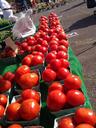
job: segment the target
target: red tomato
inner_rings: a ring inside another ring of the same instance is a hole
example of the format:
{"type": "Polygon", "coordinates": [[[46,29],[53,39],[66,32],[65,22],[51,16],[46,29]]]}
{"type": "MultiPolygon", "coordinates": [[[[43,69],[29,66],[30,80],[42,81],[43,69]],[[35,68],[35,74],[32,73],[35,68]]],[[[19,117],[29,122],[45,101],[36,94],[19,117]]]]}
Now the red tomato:
{"type": "Polygon", "coordinates": [[[63,40],[61,39],[67,40],[67,37],[65,33],[63,32],[59,33],[58,36],[59,40],[63,40]]]}
{"type": "Polygon", "coordinates": [[[28,46],[26,50],[27,51],[30,53],[32,52],[33,48],[30,46],[28,46]]]}
{"type": "Polygon", "coordinates": [[[43,41],[42,37],[41,39],[40,37],[37,41],[39,45],[40,43],[40,46],[43,41]]]}
{"type": "Polygon", "coordinates": [[[61,110],[64,106],[66,102],[66,97],[64,93],[59,90],[53,90],[55,91],[51,91],[48,95],[47,100],[47,106],[49,109],[49,110],[53,111],[57,111],[61,110]]]}
{"type": "Polygon", "coordinates": [[[25,56],[27,57],[24,57],[22,61],[22,65],[32,66],[31,65],[32,60],[29,56],[25,56]]]}
{"type": "Polygon", "coordinates": [[[62,67],[67,68],[68,68],[70,64],[69,64],[68,60],[64,59],[60,59],[62,66],[62,67]]]}
{"type": "Polygon", "coordinates": [[[50,63],[51,70],[52,69],[55,71],[59,70],[60,67],[61,69],[61,61],[58,59],[53,59],[50,63]]]}
{"type": "Polygon", "coordinates": [[[64,45],[67,49],[69,45],[69,42],[66,40],[60,40],[59,43],[60,45],[64,45]]]}
{"type": "Polygon", "coordinates": [[[21,96],[23,100],[30,99],[35,99],[39,104],[40,100],[40,96],[39,93],[34,90],[30,89],[27,89],[23,91],[21,95],[21,96]]]}
{"type": "Polygon", "coordinates": [[[7,96],[3,94],[0,94],[0,105],[5,106],[6,106],[7,102],[7,96]]]}
{"type": "Polygon", "coordinates": [[[44,55],[48,50],[48,48],[47,47],[41,46],[41,50],[40,53],[41,51],[44,55]]]}
{"type": "Polygon", "coordinates": [[[9,128],[23,128],[21,125],[17,124],[13,124],[9,126],[7,127],[9,128]]]}
{"type": "Polygon", "coordinates": [[[58,51],[57,55],[57,59],[62,59],[60,58],[67,59],[68,59],[68,54],[66,52],[62,51],[58,51]]]}
{"type": "Polygon", "coordinates": [[[39,116],[40,109],[40,105],[36,102],[37,101],[33,99],[30,99],[23,101],[20,108],[20,112],[19,110],[21,118],[25,120],[32,120],[39,116]]]}
{"type": "Polygon", "coordinates": [[[6,72],[3,77],[4,77],[4,79],[8,80],[12,82],[13,82],[13,81],[15,77],[15,75],[11,72],[6,72]]]}
{"type": "Polygon", "coordinates": [[[56,50],[57,52],[58,46],[59,45],[54,44],[50,46],[50,51],[55,51],[56,50]]]}
{"type": "Polygon", "coordinates": [[[72,118],[68,117],[66,117],[64,118],[59,121],[59,125],[58,128],[74,128],[75,127],[73,123],[72,118]]]}
{"type": "Polygon", "coordinates": [[[84,95],[81,91],[77,90],[70,90],[68,91],[66,97],[67,95],[67,101],[70,105],[75,106],[83,105],[85,101],[85,99],[84,95]]]}
{"type": "Polygon", "coordinates": [[[18,80],[18,76],[19,77],[24,74],[29,73],[31,72],[30,68],[26,65],[23,65],[21,66],[17,69],[15,74],[18,80]]]}
{"type": "Polygon", "coordinates": [[[62,67],[60,68],[59,69],[57,73],[57,78],[61,79],[62,80],[66,79],[66,78],[70,73],[68,69],[62,67]]]}
{"type": "Polygon", "coordinates": [[[63,85],[60,83],[56,81],[57,82],[54,82],[50,85],[48,89],[48,93],[49,93],[54,90],[59,90],[63,92],[63,85]]]}
{"type": "Polygon", "coordinates": [[[27,42],[23,42],[21,45],[21,46],[23,50],[27,50],[28,44],[27,42]]]}
{"type": "Polygon", "coordinates": [[[47,54],[45,59],[47,64],[51,62],[51,60],[56,59],[56,55],[53,53],[51,52],[47,54]]]}
{"type": "Polygon", "coordinates": [[[94,128],[92,125],[84,123],[85,124],[80,124],[77,126],[75,127],[78,128],[94,128]]]}
{"type": "Polygon", "coordinates": [[[8,120],[11,121],[15,121],[19,119],[20,118],[19,115],[19,110],[21,105],[18,103],[17,102],[9,104],[8,108],[7,106],[6,115],[8,120]]]}
{"type": "Polygon", "coordinates": [[[63,45],[59,45],[57,50],[59,51],[63,51],[67,53],[67,48],[63,45]]]}
{"type": "Polygon", "coordinates": [[[40,44],[36,44],[38,45],[35,45],[35,51],[37,51],[41,52],[42,46],[40,44]]]}
{"type": "Polygon", "coordinates": [[[46,40],[43,40],[41,44],[42,46],[47,47],[48,47],[48,44],[46,40]]]}
{"type": "Polygon", "coordinates": [[[0,118],[2,118],[4,114],[5,109],[4,108],[1,104],[0,107],[0,118]]]}
{"type": "Polygon", "coordinates": [[[32,64],[31,62],[32,66],[35,66],[43,64],[44,60],[40,55],[34,55],[32,60],[32,64]]]}
{"type": "Polygon", "coordinates": [[[10,81],[6,80],[2,80],[0,83],[0,93],[2,93],[8,91],[11,87],[12,86],[10,81]]]}
{"type": "Polygon", "coordinates": [[[23,90],[28,89],[32,89],[32,87],[37,86],[39,79],[39,78],[38,74],[34,73],[27,73],[23,75],[19,78],[19,82],[18,83],[23,90]]]}
{"type": "Polygon", "coordinates": [[[49,44],[50,48],[52,45],[58,45],[58,42],[55,40],[51,40],[49,44]]]}
{"type": "Polygon", "coordinates": [[[56,72],[55,72],[51,69],[45,69],[42,74],[42,79],[46,82],[51,82],[55,80],[56,78],[56,72]]]}
{"type": "Polygon", "coordinates": [[[80,77],[72,74],[71,74],[69,75],[68,75],[64,82],[64,87],[68,89],[68,90],[73,89],[80,89],[82,84],[82,82],[80,78],[78,78],[80,77]]]}
{"type": "Polygon", "coordinates": [[[44,54],[42,52],[34,51],[33,50],[32,55],[39,55],[43,58],[44,58],[44,54]]]}
{"type": "Polygon", "coordinates": [[[76,122],[80,124],[81,123],[87,123],[94,126],[96,123],[96,114],[93,110],[86,108],[80,108],[76,111],[75,116],[76,122]]]}
{"type": "Polygon", "coordinates": [[[50,39],[49,35],[44,35],[43,39],[47,41],[48,43],[50,39]]]}

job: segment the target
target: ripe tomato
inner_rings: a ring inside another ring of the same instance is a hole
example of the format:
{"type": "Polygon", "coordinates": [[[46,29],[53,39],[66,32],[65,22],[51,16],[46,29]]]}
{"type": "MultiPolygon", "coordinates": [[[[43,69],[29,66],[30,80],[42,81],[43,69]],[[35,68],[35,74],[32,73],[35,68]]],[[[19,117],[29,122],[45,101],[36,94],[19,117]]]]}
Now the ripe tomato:
{"type": "Polygon", "coordinates": [[[44,58],[44,54],[42,52],[34,51],[33,50],[32,55],[39,55],[43,58],[44,58]]]}
{"type": "Polygon", "coordinates": [[[61,61],[59,59],[55,59],[51,61],[50,64],[51,69],[53,69],[55,71],[59,70],[60,67],[61,69],[61,61]]]}
{"type": "Polygon", "coordinates": [[[15,74],[18,80],[18,76],[19,77],[24,74],[29,73],[31,72],[30,68],[26,65],[23,65],[21,66],[17,69],[15,74]]]}
{"type": "Polygon", "coordinates": [[[24,57],[22,61],[22,65],[32,66],[31,65],[32,60],[29,56],[25,56],[27,57],[24,57]]]}
{"type": "Polygon", "coordinates": [[[20,112],[19,110],[21,118],[25,120],[32,120],[39,116],[40,109],[40,105],[36,102],[37,101],[33,99],[30,99],[23,101],[20,108],[20,112]]]}
{"type": "Polygon", "coordinates": [[[68,89],[68,90],[73,89],[80,89],[82,84],[82,82],[80,78],[78,78],[80,77],[72,74],[71,74],[69,75],[68,75],[64,82],[64,87],[68,89]]]}
{"type": "Polygon", "coordinates": [[[0,106],[0,119],[3,117],[5,109],[4,108],[1,104],[0,106]]]}
{"type": "Polygon", "coordinates": [[[0,93],[2,93],[8,91],[11,87],[12,86],[10,81],[6,80],[2,80],[0,83],[0,93]]]}
{"type": "Polygon", "coordinates": [[[49,46],[56,45],[58,45],[58,42],[55,40],[51,40],[49,44],[49,46]]]}
{"type": "Polygon", "coordinates": [[[56,59],[56,55],[54,53],[50,52],[51,53],[48,53],[45,59],[47,64],[51,62],[51,60],[56,59]]]}
{"type": "Polygon", "coordinates": [[[23,91],[21,95],[21,96],[23,100],[30,99],[35,99],[39,104],[40,100],[40,96],[39,93],[34,90],[30,89],[27,89],[23,91]]]}
{"type": "Polygon", "coordinates": [[[47,47],[48,47],[48,44],[46,40],[43,40],[41,44],[42,46],[47,47]]]}
{"type": "Polygon", "coordinates": [[[28,43],[27,42],[23,42],[21,45],[22,49],[26,51],[28,46],[28,43]]]}
{"type": "Polygon", "coordinates": [[[59,45],[57,50],[59,51],[63,51],[67,53],[67,48],[63,45],[59,45]]]}
{"type": "Polygon", "coordinates": [[[67,37],[65,33],[63,32],[59,33],[58,36],[59,40],[63,40],[61,39],[67,40],[67,37]]]}
{"type": "Polygon", "coordinates": [[[31,62],[32,66],[36,66],[42,64],[43,64],[44,59],[39,55],[34,55],[32,60],[32,64],[31,62]]]}
{"type": "Polygon", "coordinates": [[[80,124],[77,126],[75,127],[78,128],[94,128],[92,125],[84,123],[85,124],[80,124]]]}
{"type": "Polygon", "coordinates": [[[23,128],[21,125],[17,124],[13,124],[9,126],[7,127],[9,128],[23,128]]]}
{"type": "Polygon", "coordinates": [[[45,69],[42,74],[42,79],[46,82],[51,82],[55,80],[56,78],[56,72],[55,72],[51,69],[45,69]]]}
{"type": "Polygon", "coordinates": [[[13,82],[13,81],[15,77],[15,75],[11,72],[6,72],[3,77],[4,77],[4,79],[8,80],[12,82],[13,82]]]}
{"type": "Polygon", "coordinates": [[[77,90],[70,90],[68,91],[66,97],[67,95],[67,101],[70,105],[75,106],[83,105],[85,101],[85,99],[84,95],[81,91],[77,90]]]}
{"type": "Polygon", "coordinates": [[[55,81],[57,82],[54,82],[50,85],[48,89],[48,93],[49,93],[54,90],[59,90],[63,92],[63,85],[59,82],[55,81]]]}
{"type": "Polygon", "coordinates": [[[57,44],[54,44],[50,46],[50,51],[55,51],[56,50],[57,52],[58,46],[57,44]]]}
{"type": "Polygon", "coordinates": [[[39,77],[37,73],[27,73],[23,75],[22,75],[19,79],[18,83],[23,90],[28,89],[32,89],[32,87],[37,86],[39,79],[39,77]]]}
{"type": "Polygon", "coordinates": [[[62,59],[60,58],[67,59],[68,59],[68,54],[66,52],[62,51],[58,51],[57,56],[56,55],[57,59],[62,59]]]}
{"type": "Polygon", "coordinates": [[[6,115],[8,120],[11,121],[15,121],[19,119],[20,118],[19,115],[19,110],[21,105],[19,103],[15,102],[16,103],[9,104],[8,108],[7,106],[6,115]]]}
{"type": "Polygon", "coordinates": [[[94,111],[90,109],[86,108],[80,108],[76,111],[75,116],[76,122],[80,124],[81,123],[87,123],[94,126],[96,123],[96,115],[94,111]]]}
{"type": "Polygon", "coordinates": [[[69,67],[69,64],[68,60],[64,59],[60,59],[62,66],[62,67],[67,68],[69,67]]]}
{"type": "Polygon", "coordinates": [[[6,106],[7,102],[7,96],[3,94],[0,94],[0,105],[5,106],[6,106]]]}
{"type": "Polygon", "coordinates": [[[51,91],[48,95],[47,100],[47,106],[49,109],[49,110],[53,111],[57,111],[61,110],[64,106],[66,102],[66,97],[64,93],[59,90],[53,90],[55,91],[51,91]]]}
{"type": "Polygon", "coordinates": [[[75,127],[73,123],[72,118],[68,117],[64,118],[62,118],[59,122],[58,128],[74,128],[75,127]]]}
{"type": "Polygon", "coordinates": [[[61,79],[62,80],[66,79],[66,78],[70,73],[68,69],[62,67],[60,68],[59,69],[57,73],[57,78],[61,79]]]}
{"type": "Polygon", "coordinates": [[[66,40],[60,40],[59,43],[60,45],[64,45],[67,49],[69,45],[69,42],[66,40]]]}

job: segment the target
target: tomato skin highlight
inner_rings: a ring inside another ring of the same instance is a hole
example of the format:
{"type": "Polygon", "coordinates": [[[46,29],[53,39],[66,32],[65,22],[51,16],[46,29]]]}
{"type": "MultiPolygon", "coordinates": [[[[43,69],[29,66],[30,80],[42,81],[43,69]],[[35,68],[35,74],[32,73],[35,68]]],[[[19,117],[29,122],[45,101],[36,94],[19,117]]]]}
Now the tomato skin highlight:
{"type": "Polygon", "coordinates": [[[77,128],[94,128],[92,125],[88,124],[79,124],[79,125],[75,127],[77,128]]]}

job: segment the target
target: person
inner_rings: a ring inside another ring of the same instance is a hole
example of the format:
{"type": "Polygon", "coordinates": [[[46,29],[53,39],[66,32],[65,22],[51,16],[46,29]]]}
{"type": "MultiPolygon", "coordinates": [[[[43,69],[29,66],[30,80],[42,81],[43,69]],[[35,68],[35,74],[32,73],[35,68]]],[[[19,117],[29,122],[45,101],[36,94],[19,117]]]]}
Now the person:
{"type": "Polygon", "coordinates": [[[0,0],[0,7],[3,13],[3,18],[11,21],[14,22],[18,19],[17,18],[13,13],[13,11],[9,3],[5,0],[0,0]]]}

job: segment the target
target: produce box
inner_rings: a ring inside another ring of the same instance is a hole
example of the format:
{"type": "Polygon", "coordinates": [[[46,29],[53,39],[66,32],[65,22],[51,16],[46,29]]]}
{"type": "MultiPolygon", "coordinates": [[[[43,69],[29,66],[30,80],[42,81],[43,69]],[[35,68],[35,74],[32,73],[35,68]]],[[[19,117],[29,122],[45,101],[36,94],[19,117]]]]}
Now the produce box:
{"type": "MultiPolygon", "coordinates": [[[[37,117],[34,119],[30,121],[25,121],[21,120],[17,121],[8,121],[5,115],[4,119],[4,122],[6,126],[13,124],[21,124],[23,126],[34,126],[35,124],[35,126],[40,124],[40,114],[39,117],[37,117]]],[[[13,96],[11,103],[17,102],[15,101],[19,99],[18,98],[22,97],[19,95],[15,95],[17,96],[13,96]]],[[[40,100],[40,102],[40,108],[42,105],[40,100]]],[[[39,92],[38,93],[41,95],[39,92]]]]}

